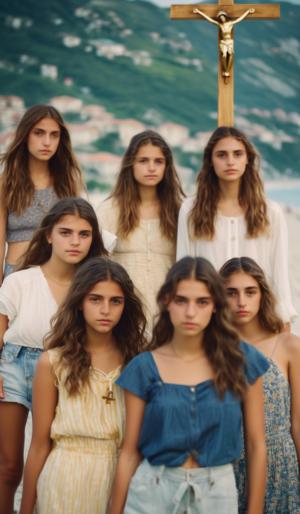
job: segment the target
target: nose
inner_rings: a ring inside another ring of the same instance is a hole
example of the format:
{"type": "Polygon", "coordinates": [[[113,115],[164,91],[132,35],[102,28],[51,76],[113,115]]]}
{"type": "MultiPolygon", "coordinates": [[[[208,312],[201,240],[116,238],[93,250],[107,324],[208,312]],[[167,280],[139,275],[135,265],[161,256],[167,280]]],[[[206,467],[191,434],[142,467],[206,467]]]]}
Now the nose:
{"type": "Polygon", "coordinates": [[[72,236],[71,241],[71,245],[74,246],[78,246],[80,243],[80,238],[79,234],[75,233],[73,233],[72,236]]]}
{"type": "Polygon", "coordinates": [[[100,305],[100,308],[101,314],[108,315],[109,313],[109,308],[110,306],[109,299],[103,299],[103,300],[100,305]]]}
{"type": "Polygon", "coordinates": [[[244,293],[242,292],[240,292],[238,297],[238,301],[239,307],[241,307],[245,306],[246,302],[246,298],[244,293]]]}
{"type": "Polygon", "coordinates": [[[43,143],[45,146],[49,146],[51,141],[50,136],[50,134],[46,133],[45,132],[43,139],[43,143]]]}
{"type": "Polygon", "coordinates": [[[195,303],[193,302],[188,302],[186,309],[186,315],[189,317],[193,317],[195,314],[195,303]]]}

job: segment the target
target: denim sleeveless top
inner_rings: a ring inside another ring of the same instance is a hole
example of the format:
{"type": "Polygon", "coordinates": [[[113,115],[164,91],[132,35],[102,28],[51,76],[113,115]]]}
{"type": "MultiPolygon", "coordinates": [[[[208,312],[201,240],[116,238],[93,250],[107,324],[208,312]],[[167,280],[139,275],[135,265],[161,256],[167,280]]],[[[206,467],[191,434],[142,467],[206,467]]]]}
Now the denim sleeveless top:
{"type": "Polygon", "coordinates": [[[33,234],[36,229],[45,215],[49,210],[58,200],[58,198],[52,186],[48,188],[39,190],[35,190],[33,200],[29,207],[26,208],[21,215],[17,215],[13,212],[8,212],[6,235],[7,242],[30,241],[33,234]]]}
{"type": "MultiPolygon", "coordinates": [[[[134,358],[126,367],[116,383],[133,394],[141,398],[146,402],[139,442],[139,452],[153,465],[164,465],[168,467],[174,467],[181,466],[190,454],[202,467],[224,465],[232,462],[240,456],[242,445],[241,433],[242,417],[241,400],[228,390],[222,399],[218,394],[211,379],[202,382],[196,385],[183,385],[166,383],[162,381],[155,362],[151,352],[143,352],[134,358]]],[[[267,370],[269,366],[267,359],[251,345],[241,342],[241,347],[245,356],[245,373],[247,381],[250,385],[267,370]]]]}

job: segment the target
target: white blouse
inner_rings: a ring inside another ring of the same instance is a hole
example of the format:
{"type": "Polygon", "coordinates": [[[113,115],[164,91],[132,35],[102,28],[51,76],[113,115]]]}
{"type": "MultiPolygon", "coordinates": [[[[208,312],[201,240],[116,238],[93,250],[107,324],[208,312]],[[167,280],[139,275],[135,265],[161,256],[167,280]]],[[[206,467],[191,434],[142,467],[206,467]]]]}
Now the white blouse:
{"type": "Polygon", "coordinates": [[[206,257],[218,271],[229,258],[246,256],[255,260],[263,269],[276,296],[278,312],[284,321],[288,322],[298,315],[292,303],[288,272],[288,233],[282,209],[278,204],[272,201],[267,201],[270,229],[267,233],[251,239],[247,235],[247,228],[244,216],[229,217],[217,214],[215,225],[215,237],[211,240],[190,238],[188,228],[188,218],[196,197],[190,197],[183,202],[179,215],[177,239],[177,260],[188,255],[206,257]]]}
{"type": "Polygon", "coordinates": [[[50,320],[57,310],[58,306],[49,288],[48,283],[40,267],[39,266],[15,272],[6,277],[0,289],[0,313],[6,315],[9,321],[9,326],[4,334],[3,341],[32,348],[43,348],[43,338],[50,329],[50,320]]]}

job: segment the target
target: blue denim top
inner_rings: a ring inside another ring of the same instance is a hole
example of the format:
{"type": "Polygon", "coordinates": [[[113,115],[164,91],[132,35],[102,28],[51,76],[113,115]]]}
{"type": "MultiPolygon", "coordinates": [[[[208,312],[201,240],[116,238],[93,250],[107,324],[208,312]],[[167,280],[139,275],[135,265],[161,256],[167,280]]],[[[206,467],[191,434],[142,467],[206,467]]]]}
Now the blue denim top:
{"type": "MultiPolygon", "coordinates": [[[[153,465],[164,465],[170,467],[181,466],[190,454],[202,467],[223,465],[232,462],[240,456],[242,446],[241,433],[242,416],[241,401],[229,389],[221,400],[211,379],[192,386],[164,383],[161,378],[151,352],[143,352],[130,361],[116,382],[122,387],[142,399],[146,402],[144,415],[139,442],[139,449],[142,455],[153,465]]],[[[249,384],[253,383],[270,367],[267,359],[251,345],[241,342],[241,347],[245,355],[245,375],[249,384]]]]}

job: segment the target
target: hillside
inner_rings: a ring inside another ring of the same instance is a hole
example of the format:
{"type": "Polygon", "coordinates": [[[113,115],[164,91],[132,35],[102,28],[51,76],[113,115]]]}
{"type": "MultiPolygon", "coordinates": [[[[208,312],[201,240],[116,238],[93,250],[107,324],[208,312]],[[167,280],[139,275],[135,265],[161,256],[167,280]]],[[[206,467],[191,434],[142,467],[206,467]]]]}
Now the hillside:
{"type": "MultiPolygon", "coordinates": [[[[199,131],[206,132],[216,127],[216,50],[217,30],[206,22],[172,21],[168,19],[168,11],[143,1],[93,0],[82,2],[74,0],[44,2],[39,8],[35,0],[27,0],[21,4],[18,0],[2,2],[0,21],[2,39],[0,59],[0,95],[16,95],[22,97],[26,105],[49,101],[53,96],[64,95],[80,98],[84,104],[100,104],[117,118],[131,118],[156,126],[167,121],[187,126],[191,137],[199,131]]],[[[236,125],[246,130],[263,153],[267,172],[272,175],[299,175],[300,148],[299,141],[300,118],[299,114],[300,96],[299,70],[300,66],[300,45],[299,32],[300,6],[283,3],[281,7],[281,19],[277,21],[248,21],[238,25],[235,31],[236,51],[235,79],[236,125]]],[[[194,150],[187,152],[179,148],[177,152],[178,158],[183,165],[194,169],[199,156],[194,150]]],[[[122,149],[109,136],[104,142],[88,147],[88,151],[103,149],[121,153],[122,149]]]]}

